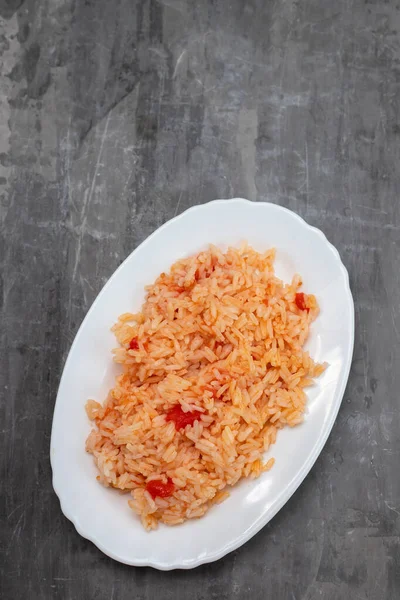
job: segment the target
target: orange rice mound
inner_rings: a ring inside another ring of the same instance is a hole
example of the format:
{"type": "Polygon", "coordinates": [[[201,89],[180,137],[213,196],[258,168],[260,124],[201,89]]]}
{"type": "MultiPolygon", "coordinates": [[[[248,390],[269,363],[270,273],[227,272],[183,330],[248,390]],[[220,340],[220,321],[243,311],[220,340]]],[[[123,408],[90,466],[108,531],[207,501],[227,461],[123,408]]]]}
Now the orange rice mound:
{"type": "Polygon", "coordinates": [[[129,506],[139,515],[145,529],[154,529],[161,521],[171,526],[202,515],[215,503],[219,503],[229,495],[228,490],[242,478],[259,476],[272,467],[275,459],[265,456],[279,429],[287,425],[293,427],[302,421],[306,402],[305,388],[324,370],[325,365],[316,364],[302,348],[308,336],[310,325],[319,312],[315,296],[299,293],[302,278],[295,276],[290,284],[285,284],[274,275],[273,264],[275,253],[273,249],[261,254],[244,244],[240,249],[230,248],[225,252],[215,247],[175,263],[168,274],[162,273],[149,288],[140,313],[121,315],[113,330],[120,345],[114,352],[114,360],[123,367],[104,405],[92,400],[87,401],[86,411],[94,426],[86,442],[86,450],[94,456],[101,484],[130,493],[129,506]],[[178,413],[190,422],[184,426],[172,417],[178,413]]]}

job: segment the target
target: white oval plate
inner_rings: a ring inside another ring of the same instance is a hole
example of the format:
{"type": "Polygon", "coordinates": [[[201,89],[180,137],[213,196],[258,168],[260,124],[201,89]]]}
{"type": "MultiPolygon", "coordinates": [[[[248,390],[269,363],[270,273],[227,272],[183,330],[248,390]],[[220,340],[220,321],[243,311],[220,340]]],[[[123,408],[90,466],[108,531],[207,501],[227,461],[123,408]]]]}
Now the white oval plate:
{"type": "Polygon", "coordinates": [[[150,566],[164,570],[193,567],[216,560],[245,543],[265,525],[289,499],[308,473],[323,447],[334,423],[345,389],[352,357],[354,333],[354,309],[347,272],[336,250],[319,231],[292,212],[274,204],[250,202],[242,199],[216,201],[192,208],[158,229],[125,260],[101,291],[79,329],[66,362],[59,389],[54,413],[51,442],[51,458],[54,488],[60,500],[63,513],[72,521],[79,533],[112,558],[129,565],[150,566]],[[246,239],[259,252],[274,246],[277,250],[275,268],[278,276],[288,282],[296,271],[302,275],[304,290],[316,295],[322,309],[307,344],[313,359],[329,362],[329,367],[308,392],[308,408],[304,423],[293,429],[287,428],[279,432],[276,444],[268,452],[277,459],[273,469],[256,480],[241,481],[226,501],[214,507],[201,519],[188,521],[177,527],[160,526],[155,532],[147,533],[127,504],[128,498],[102,486],[96,480],[97,473],[92,457],[85,453],[85,441],[91,427],[83,407],[89,397],[103,400],[113,383],[117,368],[112,362],[111,351],[116,343],[110,328],[121,313],[139,309],[144,299],[144,288],[178,259],[206,248],[209,243],[221,246],[237,245],[246,239]]]}

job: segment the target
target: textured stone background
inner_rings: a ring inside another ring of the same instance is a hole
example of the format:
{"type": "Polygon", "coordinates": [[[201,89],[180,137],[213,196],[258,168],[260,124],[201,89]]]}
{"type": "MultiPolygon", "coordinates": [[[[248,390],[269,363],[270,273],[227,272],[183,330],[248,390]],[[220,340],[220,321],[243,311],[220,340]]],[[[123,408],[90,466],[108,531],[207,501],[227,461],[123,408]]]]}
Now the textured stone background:
{"type": "Polygon", "coordinates": [[[397,600],[400,596],[400,419],[399,414],[400,246],[400,3],[395,0],[24,0],[0,0],[0,261],[1,269],[0,316],[1,463],[1,597],[7,600],[65,599],[216,600],[248,598],[286,600],[397,600]],[[188,572],[167,573],[130,568],[112,561],[79,536],[63,515],[51,486],[49,444],[52,413],[62,366],[78,326],[99,290],[121,261],[160,224],[194,204],[237,195],[287,206],[321,229],[338,248],[349,271],[355,300],[357,328],[353,367],[341,411],[325,449],[300,489],[268,526],[243,547],[219,562],[188,572]]]}

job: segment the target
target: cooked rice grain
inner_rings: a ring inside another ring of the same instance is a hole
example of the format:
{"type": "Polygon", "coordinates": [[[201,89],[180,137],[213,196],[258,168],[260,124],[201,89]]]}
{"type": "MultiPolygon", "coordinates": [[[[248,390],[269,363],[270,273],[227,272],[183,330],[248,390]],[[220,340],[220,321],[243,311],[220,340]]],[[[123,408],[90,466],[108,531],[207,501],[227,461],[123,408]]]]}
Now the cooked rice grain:
{"type": "Polygon", "coordinates": [[[258,477],[273,466],[273,457],[264,462],[264,453],[275,442],[277,431],[286,425],[294,426],[302,421],[306,400],[305,390],[324,369],[326,365],[316,364],[302,348],[307,338],[310,324],[318,315],[318,305],[314,296],[307,296],[307,310],[300,309],[295,302],[302,278],[297,276],[287,285],[275,277],[273,269],[274,249],[261,254],[244,244],[240,249],[231,248],[225,253],[212,245],[209,250],[175,263],[168,274],[162,273],[149,288],[141,313],[123,313],[113,330],[120,345],[114,352],[114,360],[122,366],[122,371],[103,406],[91,399],[86,406],[88,416],[96,425],[87,439],[86,450],[94,455],[101,483],[131,493],[130,507],[139,515],[146,530],[156,528],[160,520],[171,526],[202,515],[214,504],[221,502],[230,495],[228,489],[243,477],[258,477]],[[166,421],[166,413],[178,403],[186,414],[197,410],[195,422],[179,430],[172,421],[166,421]],[[167,497],[152,496],[146,489],[148,482],[173,482],[173,494],[167,497]]]}

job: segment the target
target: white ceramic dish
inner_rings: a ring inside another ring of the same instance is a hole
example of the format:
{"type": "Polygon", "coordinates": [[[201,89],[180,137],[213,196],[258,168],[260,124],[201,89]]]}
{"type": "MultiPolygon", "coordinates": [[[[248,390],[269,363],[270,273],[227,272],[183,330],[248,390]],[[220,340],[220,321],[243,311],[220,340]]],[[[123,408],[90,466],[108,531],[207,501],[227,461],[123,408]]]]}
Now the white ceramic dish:
{"type": "Polygon", "coordinates": [[[62,511],[74,524],[78,532],[111,557],[128,565],[151,566],[159,569],[190,568],[216,560],[243,544],[262,528],[288,500],[306,476],[322,449],[334,423],[345,389],[352,357],[354,333],[354,310],[347,272],[336,250],[320,231],[310,226],[293,212],[272,204],[251,202],[241,199],[216,201],[192,208],[160,228],[135,250],[115,272],[96,299],[78,331],[66,362],[59,389],[54,414],[51,442],[51,458],[54,488],[60,500],[62,511]],[[88,398],[104,399],[117,371],[111,359],[111,350],[116,344],[110,328],[120,314],[140,307],[144,297],[144,287],[179,258],[190,255],[212,243],[220,246],[237,245],[245,239],[259,251],[273,246],[277,248],[276,272],[283,280],[289,280],[296,271],[303,276],[303,289],[316,294],[321,308],[320,315],[312,327],[308,348],[315,359],[329,362],[329,368],[308,392],[308,410],[303,424],[293,429],[282,430],[269,454],[277,459],[273,469],[256,480],[242,482],[233,489],[230,498],[212,509],[202,519],[189,521],[178,527],[160,526],[156,532],[146,533],[128,505],[126,496],[101,486],[96,480],[96,470],[92,457],[85,453],[84,444],[91,427],[83,407],[88,398]]]}

